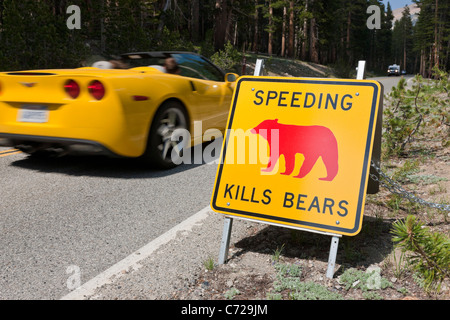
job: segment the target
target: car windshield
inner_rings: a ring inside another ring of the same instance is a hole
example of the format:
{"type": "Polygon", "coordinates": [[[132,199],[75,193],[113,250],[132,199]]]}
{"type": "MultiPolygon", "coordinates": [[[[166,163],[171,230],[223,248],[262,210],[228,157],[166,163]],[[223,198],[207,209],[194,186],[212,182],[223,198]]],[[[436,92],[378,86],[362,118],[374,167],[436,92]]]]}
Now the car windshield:
{"type": "Polygon", "coordinates": [[[180,75],[200,79],[218,81],[223,82],[225,79],[225,73],[202,56],[189,53],[166,53],[156,54],[152,53],[150,54],[133,54],[123,55],[122,60],[131,68],[145,66],[159,65],[162,66],[166,58],[170,56],[174,58],[180,67],[181,71],[180,75]]]}
{"type": "Polygon", "coordinates": [[[173,56],[181,68],[181,75],[194,78],[211,80],[216,81],[224,81],[224,76],[223,72],[211,63],[202,57],[197,55],[191,54],[172,54],[172,58],[173,56]]]}

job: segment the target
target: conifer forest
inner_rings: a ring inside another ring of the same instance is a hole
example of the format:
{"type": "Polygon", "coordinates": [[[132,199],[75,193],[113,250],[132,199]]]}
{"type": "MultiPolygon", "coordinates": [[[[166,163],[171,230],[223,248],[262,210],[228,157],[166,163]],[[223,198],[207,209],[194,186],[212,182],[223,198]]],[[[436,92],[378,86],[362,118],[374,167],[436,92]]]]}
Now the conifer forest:
{"type": "Polygon", "coordinates": [[[110,57],[121,53],[137,51],[172,50],[194,51],[208,57],[221,50],[232,47],[241,57],[246,53],[255,53],[295,59],[343,68],[354,68],[359,60],[367,60],[367,69],[384,73],[388,65],[396,63],[409,73],[430,77],[434,67],[444,70],[450,70],[450,2],[446,0],[413,0],[420,9],[417,20],[413,23],[409,9],[405,6],[402,17],[394,22],[391,6],[377,0],[144,0],[0,0],[0,70],[73,67],[83,65],[92,56],[110,57]],[[67,9],[74,4],[79,8],[81,21],[79,28],[68,28],[68,20],[72,15],[67,9]],[[372,13],[366,9],[376,5],[380,10],[377,28],[368,28],[368,21],[372,13]]]}

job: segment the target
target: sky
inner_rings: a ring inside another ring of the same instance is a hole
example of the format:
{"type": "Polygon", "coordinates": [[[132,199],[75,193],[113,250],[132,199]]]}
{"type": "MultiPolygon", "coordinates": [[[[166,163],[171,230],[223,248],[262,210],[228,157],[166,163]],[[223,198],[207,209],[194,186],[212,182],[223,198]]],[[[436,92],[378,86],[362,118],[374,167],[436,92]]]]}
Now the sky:
{"type": "Polygon", "coordinates": [[[382,0],[382,1],[386,6],[388,2],[390,3],[392,10],[399,8],[403,8],[406,4],[407,5],[413,4],[412,0],[382,0]]]}

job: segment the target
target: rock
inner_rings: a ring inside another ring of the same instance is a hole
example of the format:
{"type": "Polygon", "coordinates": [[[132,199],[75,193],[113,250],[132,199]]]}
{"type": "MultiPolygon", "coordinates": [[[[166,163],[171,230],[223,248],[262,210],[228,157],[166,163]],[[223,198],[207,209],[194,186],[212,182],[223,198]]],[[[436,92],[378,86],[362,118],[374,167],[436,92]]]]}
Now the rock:
{"type": "Polygon", "coordinates": [[[352,283],[352,287],[353,287],[357,286],[360,282],[360,280],[358,280],[352,283]]]}

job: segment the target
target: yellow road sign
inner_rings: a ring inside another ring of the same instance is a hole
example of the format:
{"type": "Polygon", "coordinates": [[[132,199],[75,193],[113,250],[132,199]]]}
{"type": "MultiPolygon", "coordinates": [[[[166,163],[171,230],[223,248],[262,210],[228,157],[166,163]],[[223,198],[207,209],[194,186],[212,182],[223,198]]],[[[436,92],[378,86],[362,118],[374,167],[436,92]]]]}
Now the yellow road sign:
{"type": "Polygon", "coordinates": [[[361,227],[378,107],[381,98],[382,86],[377,81],[303,78],[255,77],[241,77],[237,83],[231,107],[220,163],[218,167],[211,203],[212,210],[226,215],[255,220],[266,223],[321,232],[346,235],[356,235],[361,227]]]}

